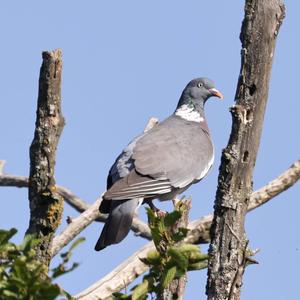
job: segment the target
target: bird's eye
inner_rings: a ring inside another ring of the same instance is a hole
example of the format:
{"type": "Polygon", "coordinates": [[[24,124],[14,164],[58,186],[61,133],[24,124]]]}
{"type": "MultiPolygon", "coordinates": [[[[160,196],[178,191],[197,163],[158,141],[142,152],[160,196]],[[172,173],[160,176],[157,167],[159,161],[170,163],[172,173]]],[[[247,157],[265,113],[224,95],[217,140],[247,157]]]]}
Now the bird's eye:
{"type": "Polygon", "coordinates": [[[200,82],[196,85],[200,88],[203,87],[203,83],[201,82],[200,82]]]}

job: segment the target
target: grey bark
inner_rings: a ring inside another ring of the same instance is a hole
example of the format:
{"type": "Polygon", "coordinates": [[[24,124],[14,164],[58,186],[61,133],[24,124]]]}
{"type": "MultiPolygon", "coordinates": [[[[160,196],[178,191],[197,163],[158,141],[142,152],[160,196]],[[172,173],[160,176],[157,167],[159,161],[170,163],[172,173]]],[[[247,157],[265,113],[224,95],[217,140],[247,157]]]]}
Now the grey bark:
{"type": "Polygon", "coordinates": [[[284,16],[284,4],[278,0],[247,0],[245,6],[245,14],[240,37],[242,43],[241,62],[241,67],[235,99],[236,104],[231,109],[233,121],[231,133],[228,144],[222,155],[215,205],[214,217],[211,229],[211,244],[209,250],[210,259],[208,270],[208,278],[206,291],[209,300],[234,299],[239,299],[246,259],[247,242],[244,226],[245,217],[252,191],[252,176],[261,135],[266,104],[267,103],[269,82],[277,35],[284,16]]]}
{"type": "Polygon", "coordinates": [[[34,236],[39,239],[39,243],[36,248],[36,255],[38,260],[43,263],[46,273],[51,257],[51,243],[56,229],[61,221],[63,209],[63,198],[57,191],[55,184],[54,173],[56,150],[57,146],[64,124],[64,120],[61,110],[61,79],[62,67],[61,50],[56,50],[42,53],[43,62],[40,70],[38,100],[37,105],[36,120],[34,137],[30,147],[30,165],[29,186],[30,218],[29,227],[26,233],[34,236]]]}

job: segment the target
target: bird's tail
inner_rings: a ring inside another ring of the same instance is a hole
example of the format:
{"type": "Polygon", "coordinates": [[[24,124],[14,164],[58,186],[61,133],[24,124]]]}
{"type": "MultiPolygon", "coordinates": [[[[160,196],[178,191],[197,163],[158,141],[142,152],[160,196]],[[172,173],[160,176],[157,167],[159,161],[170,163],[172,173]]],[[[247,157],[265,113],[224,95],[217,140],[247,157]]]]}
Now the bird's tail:
{"type": "Polygon", "coordinates": [[[130,228],[132,224],[133,217],[136,210],[139,205],[140,199],[136,199],[111,201],[110,212],[102,231],[100,236],[95,246],[95,250],[99,251],[103,249],[107,246],[113,244],[119,243],[121,241],[126,237],[129,232],[130,228]]]}

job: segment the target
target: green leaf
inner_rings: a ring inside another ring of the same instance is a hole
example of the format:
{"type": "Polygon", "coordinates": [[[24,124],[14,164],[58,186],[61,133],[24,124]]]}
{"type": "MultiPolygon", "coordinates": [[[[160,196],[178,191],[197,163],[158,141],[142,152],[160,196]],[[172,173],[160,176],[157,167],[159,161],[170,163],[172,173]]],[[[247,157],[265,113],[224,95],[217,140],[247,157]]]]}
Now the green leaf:
{"type": "Polygon", "coordinates": [[[173,241],[178,242],[182,241],[187,235],[187,234],[189,230],[189,229],[181,227],[177,229],[177,232],[172,235],[172,237],[173,241]]]}
{"type": "Polygon", "coordinates": [[[25,261],[20,260],[22,259],[16,259],[12,268],[12,270],[13,274],[21,280],[27,281],[29,276],[30,276],[30,272],[28,272],[25,261]]]}
{"type": "Polygon", "coordinates": [[[182,214],[177,210],[176,210],[172,212],[167,214],[166,215],[164,219],[164,224],[166,227],[170,227],[176,224],[176,222],[180,219],[182,214]]]}
{"type": "Polygon", "coordinates": [[[147,256],[147,258],[140,258],[141,261],[147,265],[151,266],[152,265],[160,265],[161,263],[161,257],[159,252],[155,250],[151,251],[150,250],[147,256]]]}
{"type": "Polygon", "coordinates": [[[201,252],[195,253],[197,252],[192,252],[190,255],[189,260],[191,263],[195,263],[205,261],[209,260],[208,259],[208,254],[202,253],[201,252]]]}
{"type": "Polygon", "coordinates": [[[135,287],[133,290],[132,295],[132,300],[136,300],[147,299],[145,298],[148,292],[149,286],[151,283],[148,278],[144,278],[143,282],[135,287]]]}
{"type": "Polygon", "coordinates": [[[25,255],[27,254],[31,254],[29,253],[33,251],[31,250],[35,248],[34,247],[38,245],[39,241],[40,240],[36,238],[35,235],[27,234],[24,238],[22,243],[19,247],[20,251],[22,251],[25,255]]]}
{"type": "Polygon", "coordinates": [[[152,209],[151,209],[147,207],[146,209],[148,218],[148,223],[150,224],[154,223],[156,217],[155,214],[152,209]]]}
{"type": "Polygon", "coordinates": [[[208,265],[208,261],[203,261],[201,262],[193,263],[188,265],[188,271],[198,270],[205,269],[206,269],[208,265]]]}
{"type": "MultiPolygon", "coordinates": [[[[71,295],[61,289],[57,284],[53,284],[50,277],[45,276],[44,267],[35,257],[35,252],[34,247],[39,241],[31,235],[27,235],[20,246],[10,243],[9,240],[17,230],[12,229],[9,231],[0,230],[0,258],[1,262],[0,271],[0,299],[11,300],[33,300],[37,299],[50,300],[56,299],[60,295],[68,299],[72,299],[71,295]]],[[[78,266],[75,262],[71,267],[65,270],[65,272],[69,272],[78,266]]],[[[78,241],[72,249],[79,244],[78,241]]]]}
{"type": "Polygon", "coordinates": [[[178,251],[176,247],[170,247],[168,251],[168,256],[169,254],[172,258],[177,267],[184,271],[186,271],[188,266],[188,258],[183,254],[179,251],[178,251]]]}
{"type": "Polygon", "coordinates": [[[162,273],[161,284],[162,289],[165,289],[175,277],[177,270],[176,266],[172,266],[171,268],[164,270],[163,275],[162,273]]]}
{"type": "Polygon", "coordinates": [[[161,233],[160,233],[158,228],[151,228],[151,233],[153,241],[156,244],[154,245],[158,244],[162,237],[161,238],[161,233]]]}
{"type": "Polygon", "coordinates": [[[62,294],[62,290],[60,288],[57,284],[52,284],[48,285],[45,285],[40,288],[39,293],[41,295],[41,299],[46,300],[52,300],[56,298],[58,296],[62,294]]]}
{"type": "Polygon", "coordinates": [[[158,222],[157,225],[157,226],[160,236],[164,236],[162,235],[164,234],[166,230],[164,222],[164,217],[157,217],[158,222]]]}
{"type": "Polygon", "coordinates": [[[72,243],[70,247],[69,252],[73,251],[76,247],[78,247],[79,244],[83,243],[86,239],[83,237],[81,237],[79,238],[72,243]]]}
{"type": "Polygon", "coordinates": [[[131,300],[131,296],[129,295],[124,294],[117,292],[118,293],[113,293],[111,298],[106,299],[108,300],[131,300]]]}
{"type": "Polygon", "coordinates": [[[62,275],[70,272],[77,268],[79,265],[79,263],[74,262],[70,268],[65,268],[65,267],[61,265],[60,268],[58,267],[54,269],[53,268],[53,273],[51,277],[53,279],[54,279],[62,275]]]}
{"type": "Polygon", "coordinates": [[[182,253],[186,253],[189,254],[193,252],[194,253],[200,253],[200,248],[198,246],[191,244],[183,244],[175,248],[180,252],[182,253]]]}
{"type": "Polygon", "coordinates": [[[0,230],[0,245],[2,245],[7,244],[10,239],[17,233],[17,229],[13,228],[9,229],[11,230],[0,230]]]}
{"type": "Polygon", "coordinates": [[[72,271],[79,266],[79,263],[72,263],[74,264],[70,267],[67,267],[67,265],[73,253],[72,252],[78,245],[85,241],[85,238],[81,237],[74,241],[67,252],[60,254],[62,261],[59,265],[51,270],[52,271],[52,275],[51,278],[54,279],[64,274],[68,273],[72,271]]]}
{"type": "Polygon", "coordinates": [[[15,292],[9,290],[5,290],[1,293],[6,297],[1,299],[20,299],[19,296],[19,294],[15,292]]]}
{"type": "Polygon", "coordinates": [[[177,268],[176,277],[176,278],[180,278],[186,274],[187,270],[183,270],[179,268],[177,268]]]}

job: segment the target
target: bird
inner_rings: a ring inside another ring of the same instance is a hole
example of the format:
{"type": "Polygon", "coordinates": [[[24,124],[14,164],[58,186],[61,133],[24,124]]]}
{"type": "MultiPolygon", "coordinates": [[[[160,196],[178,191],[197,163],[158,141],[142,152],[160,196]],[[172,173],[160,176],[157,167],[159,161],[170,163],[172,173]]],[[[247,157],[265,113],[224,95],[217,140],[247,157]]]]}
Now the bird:
{"type": "Polygon", "coordinates": [[[153,211],[159,211],[152,202],[156,198],[162,201],[171,200],[205,177],[213,165],[214,157],[214,147],[205,117],[204,106],[207,100],[213,96],[223,99],[221,92],[217,90],[213,81],[204,77],[191,80],[184,89],[174,112],[169,117],[152,128],[133,139],[116,159],[109,171],[107,179],[107,190],[104,194],[99,209],[100,213],[109,214],[94,250],[99,251],[110,245],[119,243],[126,237],[130,230],[135,213],[141,204],[147,203],[153,211]]]}

